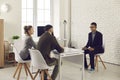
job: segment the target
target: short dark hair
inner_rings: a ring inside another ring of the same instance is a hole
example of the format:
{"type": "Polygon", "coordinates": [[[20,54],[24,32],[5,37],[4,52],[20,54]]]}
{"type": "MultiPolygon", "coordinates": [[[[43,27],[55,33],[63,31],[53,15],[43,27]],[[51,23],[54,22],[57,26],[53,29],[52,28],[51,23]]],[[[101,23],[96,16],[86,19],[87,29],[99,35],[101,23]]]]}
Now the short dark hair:
{"type": "Polygon", "coordinates": [[[97,27],[97,23],[93,22],[90,24],[93,25],[97,27]]]}
{"type": "Polygon", "coordinates": [[[53,26],[48,24],[48,25],[45,26],[45,31],[47,31],[52,28],[53,28],[53,26]]]}
{"type": "Polygon", "coordinates": [[[26,26],[28,25],[24,26],[24,33],[28,35],[30,35],[28,31],[33,27],[30,25],[26,26]]]}

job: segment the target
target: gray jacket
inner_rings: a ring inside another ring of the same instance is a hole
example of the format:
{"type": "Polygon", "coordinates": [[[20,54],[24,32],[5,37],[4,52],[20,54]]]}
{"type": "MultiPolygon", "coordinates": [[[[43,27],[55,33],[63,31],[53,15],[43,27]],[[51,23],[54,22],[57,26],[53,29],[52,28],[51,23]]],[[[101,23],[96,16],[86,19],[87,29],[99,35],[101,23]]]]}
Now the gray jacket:
{"type": "Polygon", "coordinates": [[[21,50],[20,55],[23,60],[27,59],[30,55],[29,50],[30,49],[33,47],[36,49],[36,45],[31,36],[26,36],[23,49],[21,50]]]}

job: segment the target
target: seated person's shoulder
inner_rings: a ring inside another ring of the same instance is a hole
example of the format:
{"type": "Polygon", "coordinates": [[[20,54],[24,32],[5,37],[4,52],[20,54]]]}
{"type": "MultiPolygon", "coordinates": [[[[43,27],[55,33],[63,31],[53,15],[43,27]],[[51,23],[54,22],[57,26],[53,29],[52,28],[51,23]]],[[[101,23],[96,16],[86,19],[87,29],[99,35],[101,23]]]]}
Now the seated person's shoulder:
{"type": "Polygon", "coordinates": [[[89,35],[93,33],[91,32],[88,33],[89,35]]]}
{"type": "Polygon", "coordinates": [[[27,36],[25,40],[30,41],[28,40],[32,40],[32,37],[28,36],[27,36]]]}
{"type": "Polygon", "coordinates": [[[102,33],[98,31],[97,30],[98,34],[102,35],[102,33]]]}

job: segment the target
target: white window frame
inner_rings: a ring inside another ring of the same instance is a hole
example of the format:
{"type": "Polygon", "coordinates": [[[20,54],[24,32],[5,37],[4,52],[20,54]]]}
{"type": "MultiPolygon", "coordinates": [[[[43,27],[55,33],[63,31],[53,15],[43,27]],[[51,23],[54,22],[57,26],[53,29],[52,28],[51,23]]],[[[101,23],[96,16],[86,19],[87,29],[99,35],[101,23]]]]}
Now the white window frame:
{"type": "MultiPolygon", "coordinates": [[[[37,34],[37,0],[33,0],[33,24],[35,32],[34,33],[33,37],[37,38],[38,37],[37,34]]],[[[51,19],[50,17],[51,21],[50,19],[51,22],[50,22],[53,26],[53,0],[50,0],[50,15],[51,19]]],[[[22,38],[24,38],[24,36],[21,32],[22,38]]],[[[23,30],[23,25],[22,28],[23,30]]],[[[22,1],[23,0],[21,0],[21,1],[22,1]]],[[[22,20],[22,22],[23,22],[23,21],[22,20]]]]}

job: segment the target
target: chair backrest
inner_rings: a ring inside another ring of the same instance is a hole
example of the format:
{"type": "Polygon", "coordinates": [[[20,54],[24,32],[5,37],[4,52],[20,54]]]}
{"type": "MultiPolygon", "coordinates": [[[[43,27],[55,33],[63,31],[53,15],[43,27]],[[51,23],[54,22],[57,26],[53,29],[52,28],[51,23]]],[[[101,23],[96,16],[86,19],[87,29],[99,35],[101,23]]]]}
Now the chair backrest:
{"type": "Polygon", "coordinates": [[[46,62],[43,57],[40,51],[39,51],[35,49],[29,49],[31,57],[31,63],[33,67],[38,67],[40,69],[47,69],[48,68],[48,64],[47,66],[46,62]]]}
{"type": "Polygon", "coordinates": [[[13,51],[15,54],[15,60],[18,62],[23,61],[20,56],[19,54],[22,49],[23,49],[24,45],[24,44],[23,40],[19,40],[21,39],[14,41],[13,47],[13,51]]]}
{"type": "Polygon", "coordinates": [[[103,43],[102,47],[103,47],[105,53],[105,40],[103,36],[103,43]]]}

